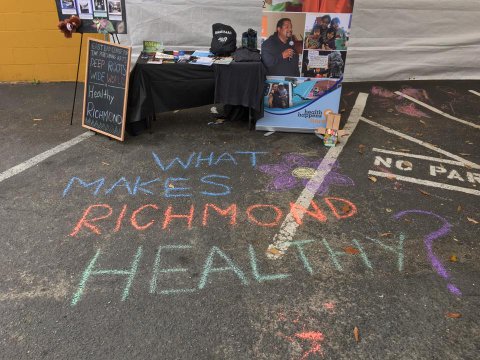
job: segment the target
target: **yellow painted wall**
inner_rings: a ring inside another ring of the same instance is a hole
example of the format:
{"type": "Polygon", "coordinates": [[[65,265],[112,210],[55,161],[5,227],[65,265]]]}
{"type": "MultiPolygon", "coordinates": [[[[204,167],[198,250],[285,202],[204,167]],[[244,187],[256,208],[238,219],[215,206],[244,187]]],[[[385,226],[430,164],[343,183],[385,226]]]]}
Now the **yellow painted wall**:
{"type": "MultiPolygon", "coordinates": [[[[57,25],[59,21],[54,0],[1,0],[0,11],[0,81],[6,82],[19,81],[75,81],[80,40],[80,34],[74,34],[72,38],[68,39],[58,30],[57,25]]],[[[86,52],[87,38],[92,37],[103,39],[103,35],[93,34],[84,34],[79,80],[84,81],[85,56],[86,52]]]]}

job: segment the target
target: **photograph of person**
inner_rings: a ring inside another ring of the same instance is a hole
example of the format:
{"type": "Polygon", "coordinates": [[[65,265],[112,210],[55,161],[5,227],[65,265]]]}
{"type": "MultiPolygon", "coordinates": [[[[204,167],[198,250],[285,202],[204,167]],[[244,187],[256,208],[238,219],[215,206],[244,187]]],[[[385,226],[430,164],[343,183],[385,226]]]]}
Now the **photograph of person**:
{"type": "Polygon", "coordinates": [[[329,92],[341,86],[337,79],[332,79],[316,77],[271,77],[265,82],[264,99],[264,106],[270,110],[279,111],[287,109],[299,108],[307,104],[329,92]]]}
{"type": "Polygon", "coordinates": [[[307,28],[305,35],[305,49],[323,49],[324,45],[327,41],[327,32],[329,28],[331,21],[330,15],[326,14],[322,16],[318,16],[318,14],[307,14],[306,21],[307,28]],[[312,24],[311,30],[308,29],[308,25],[312,24]]]}
{"type": "Polygon", "coordinates": [[[80,14],[91,14],[92,12],[92,10],[90,0],[77,0],[79,11],[80,14]]]}
{"type": "Polygon", "coordinates": [[[332,28],[328,28],[326,32],[326,38],[322,46],[323,51],[324,50],[328,50],[333,51],[331,50],[336,50],[336,38],[335,40],[336,33],[334,29],[332,28]]]}
{"type": "Polygon", "coordinates": [[[317,51],[307,50],[304,51],[302,71],[302,76],[315,78],[341,78],[344,72],[346,57],[346,51],[317,51]]]}
{"type": "Polygon", "coordinates": [[[289,108],[289,95],[287,87],[281,83],[272,83],[270,89],[268,96],[268,108],[289,108]]]}
{"type": "Polygon", "coordinates": [[[296,77],[300,76],[300,55],[303,49],[303,32],[305,28],[305,15],[297,13],[290,13],[288,18],[284,17],[284,13],[277,13],[273,12],[268,14],[267,19],[267,34],[271,34],[261,45],[262,60],[267,69],[267,76],[289,76],[296,77]],[[295,33],[294,29],[299,32],[295,33]]]}
{"type": "Polygon", "coordinates": [[[321,36],[321,29],[320,25],[315,25],[312,30],[305,38],[305,48],[308,49],[321,49],[323,44],[323,40],[321,36]]]}
{"type": "Polygon", "coordinates": [[[92,0],[76,0],[77,9],[79,18],[84,20],[87,19],[93,19],[93,9],[92,0]]]}
{"type": "Polygon", "coordinates": [[[60,0],[61,6],[62,9],[69,10],[73,10],[75,9],[75,5],[74,0],[60,0]]]}
{"type": "MultiPolygon", "coordinates": [[[[347,50],[348,30],[343,29],[340,18],[338,17],[334,17],[331,22],[330,27],[335,30],[335,44],[336,50],[347,50]]],[[[348,26],[350,22],[351,17],[349,17],[349,23],[346,25],[348,26]]]]}
{"type": "Polygon", "coordinates": [[[293,0],[289,1],[277,0],[264,0],[264,9],[267,11],[301,12],[345,13],[353,13],[354,0],[293,0]]]}
{"type": "Polygon", "coordinates": [[[351,18],[351,14],[319,14],[314,13],[310,14],[306,14],[305,42],[304,47],[305,49],[334,50],[347,50],[347,45],[348,37],[351,18]],[[345,24],[347,28],[346,30],[342,24],[345,24]],[[320,38],[318,38],[318,33],[320,33],[320,38]]]}
{"type": "Polygon", "coordinates": [[[76,4],[74,0],[59,0],[61,9],[61,13],[64,15],[68,15],[77,14],[76,4]]]}
{"type": "Polygon", "coordinates": [[[94,0],[94,11],[98,12],[102,12],[102,11],[106,12],[107,11],[106,6],[106,0],[94,0]]]}
{"type": "Polygon", "coordinates": [[[121,15],[122,13],[121,1],[119,0],[108,0],[108,11],[110,15],[121,15]]]}

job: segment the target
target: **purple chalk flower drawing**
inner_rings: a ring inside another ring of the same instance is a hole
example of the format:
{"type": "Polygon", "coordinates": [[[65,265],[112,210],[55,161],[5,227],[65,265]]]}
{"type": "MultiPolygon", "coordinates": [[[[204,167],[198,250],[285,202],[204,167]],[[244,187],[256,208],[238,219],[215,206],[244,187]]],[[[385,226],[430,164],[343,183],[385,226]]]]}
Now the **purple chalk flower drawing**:
{"type": "Polygon", "coordinates": [[[264,173],[269,175],[273,178],[267,186],[267,190],[274,191],[286,191],[300,186],[304,188],[307,187],[309,190],[314,191],[319,195],[325,195],[329,190],[330,186],[353,186],[355,185],[352,179],[337,172],[339,166],[337,162],[330,165],[331,169],[319,186],[311,181],[314,176],[317,169],[320,165],[323,159],[321,158],[312,160],[298,154],[285,154],[279,164],[267,164],[259,166],[259,170],[264,173]]]}

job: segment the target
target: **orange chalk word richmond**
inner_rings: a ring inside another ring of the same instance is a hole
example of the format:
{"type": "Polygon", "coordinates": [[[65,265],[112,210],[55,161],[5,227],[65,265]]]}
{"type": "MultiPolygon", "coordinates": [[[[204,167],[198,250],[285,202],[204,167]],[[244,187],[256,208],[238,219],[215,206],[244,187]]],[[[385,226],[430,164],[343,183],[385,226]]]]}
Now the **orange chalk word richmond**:
{"type": "MultiPolygon", "coordinates": [[[[247,207],[244,211],[239,211],[238,204],[220,205],[208,203],[203,205],[197,219],[195,208],[198,205],[190,204],[189,209],[181,206],[175,207],[169,203],[164,208],[159,204],[145,204],[131,209],[125,204],[116,209],[107,204],[97,204],[87,207],[69,235],[75,238],[80,232],[101,235],[106,232],[118,233],[127,225],[138,231],[159,228],[163,230],[181,226],[191,229],[195,225],[206,227],[211,225],[213,216],[215,221],[228,221],[229,226],[236,226],[239,215],[255,226],[266,227],[274,227],[279,225],[285,213],[280,206],[269,204],[254,204],[247,207]],[[155,223],[161,223],[161,226],[156,226],[155,223]]],[[[289,213],[299,225],[303,225],[307,220],[301,215],[309,215],[308,220],[320,223],[327,223],[328,215],[339,220],[344,220],[354,216],[357,212],[357,207],[351,202],[345,199],[328,197],[323,199],[323,210],[316,201],[311,201],[310,210],[294,203],[290,203],[289,213]]]]}

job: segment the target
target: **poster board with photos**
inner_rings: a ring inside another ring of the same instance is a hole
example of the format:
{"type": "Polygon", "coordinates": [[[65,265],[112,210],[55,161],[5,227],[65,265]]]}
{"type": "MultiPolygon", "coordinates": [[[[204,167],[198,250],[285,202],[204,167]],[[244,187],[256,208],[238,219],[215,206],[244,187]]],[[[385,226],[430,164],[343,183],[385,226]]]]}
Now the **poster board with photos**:
{"type": "Polygon", "coordinates": [[[77,16],[82,20],[82,24],[78,32],[85,33],[97,33],[110,34],[114,33],[123,34],[127,34],[127,26],[126,15],[125,0],[55,0],[59,19],[61,21],[69,18],[73,15],[77,16]]]}
{"type": "Polygon", "coordinates": [[[99,40],[89,39],[88,46],[84,95],[82,126],[86,128],[121,141],[124,140],[129,77],[130,72],[131,48],[99,40]]]}
{"type": "Polygon", "coordinates": [[[312,133],[315,129],[326,125],[326,113],[338,113],[349,38],[354,0],[302,0],[286,2],[279,0],[272,0],[269,5],[266,1],[263,7],[261,42],[262,57],[267,69],[267,76],[264,95],[265,116],[256,122],[256,129],[263,131],[279,131],[312,133]]]}

